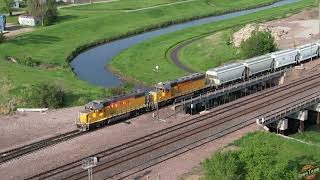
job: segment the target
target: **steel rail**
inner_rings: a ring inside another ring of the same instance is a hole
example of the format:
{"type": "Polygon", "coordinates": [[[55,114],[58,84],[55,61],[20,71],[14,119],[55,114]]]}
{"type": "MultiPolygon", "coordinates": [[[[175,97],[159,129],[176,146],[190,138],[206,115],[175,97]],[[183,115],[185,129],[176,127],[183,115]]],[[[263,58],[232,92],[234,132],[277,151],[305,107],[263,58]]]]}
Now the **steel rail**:
{"type": "MultiPolygon", "coordinates": [[[[223,120],[219,119],[218,121],[211,122],[191,130],[187,130],[183,131],[178,135],[170,136],[166,139],[159,142],[156,142],[149,146],[141,148],[132,152],[125,152],[125,154],[120,154],[118,155],[119,157],[111,159],[95,168],[95,172],[98,172],[115,166],[119,164],[130,160],[137,157],[144,155],[162,147],[164,147],[172,143],[174,143],[180,140],[182,140],[190,136],[195,135],[199,133],[214,127],[221,124],[225,122],[231,121],[236,118],[247,114],[255,111],[258,109],[268,106],[270,106],[270,104],[266,105],[262,104],[259,105],[261,106],[254,106],[249,109],[247,109],[237,114],[232,114],[231,116],[227,116],[227,120],[223,120]]],[[[285,96],[281,96],[279,99],[275,99],[271,100],[272,102],[273,103],[278,102],[284,100],[293,95],[296,95],[302,93],[300,92],[305,92],[305,89],[310,88],[314,88],[320,86],[320,80],[318,83],[307,86],[302,87],[299,91],[295,91],[287,94],[285,96]]],[[[80,179],[81,178],[86,176],[86,170],[71,176],[72,178],[70,179],[74,179],[73,177],[77,177],[75,179],[78,179],[78,175],[80,179]]],[[[305,97],[309,97],[310,95],[309,94],[305,97]]],[[[318,92],[312,94],[318,94],[318,92]]],[[[254,119],[256,118],[252,118],[250,119],[254,119]]]]}
{"type": "MultiPolygon", "coordinates": [[[[173,131],[177,129],[181,126],[185,127],[189,125],[195,121],[196,120],[201,117],[206,117],[209,115],[207,114],[196,118],[194,118],[188,121],[182,123],[154,133],[135,140],[129,142],[124,144],[107,150],[94,155],[94,156],[98,155],[102,156],[104,153],[106,157],[116,151],[120,151],[127,148],[132,144],[131,146],[138,145],[136,144],[142,143],[149,140],[153,138],[159,137],[161,134],[155,137],[152,135],[156,135],[162,132],[162,134],[168,133],[173,131]]],[[[39,178],[43,178],[50,177],[52,176],[79,166],[80,161],[76,161],[60,167],[52,171],[45,172],[33,177],[34,178],[38,177],[39,178]],[[59,172],[58,169],[62,169],[59,172]]],[[[272,90],[272,89],[276,90],[273,92],[269,92],[268,96],[269,95],[277,93],[282,89],[285,88],[287,89],[296,86],[296,84],[302,84],[306,80],[311,80],[315,79],[319,77],[319,74],[315,74],[309,77],[300,79],[291,83],[290,84],[266,90],[267,92],[272,90]]],[[[242,106],[251,102],[253,101],[246,101],[246,103],[235,104],[231,105],[228,109],[223,112],[225,112],[231,109],[242,106]]],[[[253,95],[253,97],[249,98],[246,99],[250,100],[256,100],[256,97],[263,96],[265,96],[265,93],[261,93],[257,95],[253,95]]],[[[209,114],[210,116],[208,117],[215,116],[212,114],[216,114],[221,113],[222,109],[221,107],[219,110],[214,112],[214,113],[209,114]]]]}
{"type": "Polygon", "coordinates": [[[82,134],[83,133],[78,131],[80,130],[76,130],[72,131],[55,136],[45,139],[26,145],[16,148],[3,152],[0,153],[0,164],[4,163],[22,156],[44,148],[70,139],[78,136],[82,134]]]}

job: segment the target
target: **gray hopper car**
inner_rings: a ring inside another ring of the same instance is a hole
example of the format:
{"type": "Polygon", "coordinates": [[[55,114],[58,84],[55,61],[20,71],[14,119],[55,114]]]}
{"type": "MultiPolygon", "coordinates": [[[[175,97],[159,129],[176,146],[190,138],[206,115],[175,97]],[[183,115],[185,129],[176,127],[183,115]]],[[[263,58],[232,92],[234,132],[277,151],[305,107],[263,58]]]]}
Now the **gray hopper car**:
{"type": "Polygon", "coordinates": [[[308,44],[301,46],[297,47],[296,49],[297,49],[299,54],[299,58],[298,61],[301,62],[305,61],[306,60],[311,58],[316,57],[319,55],[319,47],[317,43],[310,43],[312,44],[308,44]]]}
{"type": "Polygon", "coordinates": [[[273,59],[274,59],[274,63],[273,67],[274,69],[278,69],[286,66],[295,64],[297,62],[298,56],[298,50],[294,49],[287,49],[289,50],[284,50],[275,52],[270,54],[273,59]]]}
{"type": "Polygon", "coordinates": [[[243,63],[245,65],[246,69],[246,77],[250,77],[260,73],[272,70],[273,66],[273,58],[269,55],[264,55],[245,60],[243,63]]]}
{"type": "Polygon", "coordinates": [[[207,80],[208,80],[210,85],[217,86],[233,81],[242,79],[244,78],[245,70],[245,65],[242,63],[234,63],[212,69],[210,69],[206,72],[207,80]]]}

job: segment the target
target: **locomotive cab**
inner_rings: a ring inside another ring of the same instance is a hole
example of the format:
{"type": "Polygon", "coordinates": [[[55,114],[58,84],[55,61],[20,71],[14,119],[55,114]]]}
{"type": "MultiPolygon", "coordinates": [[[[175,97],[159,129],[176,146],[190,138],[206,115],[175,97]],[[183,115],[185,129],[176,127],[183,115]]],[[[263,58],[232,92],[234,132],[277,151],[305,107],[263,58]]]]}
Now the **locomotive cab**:
{"type": "Polygon", "coordinates": [[[79,118],[79,120],[77,124],[83,130],[87,130],[90,123],[95,122],[98,117],[101,113],[104,107],[101,103],[96,101],[92,101],[85,105],[84,109],[80,111],[79,118]]]}
{"type": "Polygon", "coordinates": [[[151,91],[149,92],[151,93],[149,93],[152,98],[153,102],[155,103],[165,101],[172,98],[172,89],[170,83],[160,83],[155,86],[155,90],[151,91]]]}

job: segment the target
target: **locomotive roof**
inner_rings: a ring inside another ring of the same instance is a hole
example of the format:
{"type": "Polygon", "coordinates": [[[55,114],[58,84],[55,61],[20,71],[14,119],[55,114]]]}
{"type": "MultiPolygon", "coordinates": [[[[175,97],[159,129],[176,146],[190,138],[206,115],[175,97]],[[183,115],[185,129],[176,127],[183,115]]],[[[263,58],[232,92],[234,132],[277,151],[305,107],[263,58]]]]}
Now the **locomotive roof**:
{"type": "Polygon", "coordinates": [[[88,110],[101,110],[104,106],[104,105],[97,101],[92,101],[90,102],[85,105],[85,109],[88,110]]]}
{"type": "Polygon", "coordinates": [[[114,102],[119,101],[130,98],[135,97],[140,97],[145,95],[145,91],[143,90],[139,90],[125,94],[115,96],[108,98],[102,100],[101,103],[104,105],[114,102]]]}
{"type": "Polygon", "coordinates": [[[196,80],[201,79],[205,77],[205,74],[201,73],[192,73],[194,74],[187,75],[177,79],[169,81],[167,81],[163,83],[159,83],[154,87],[161,89],[167,89],[165,90],[171,89],[171,87],[177,84],[193,80],[196,80]]]}
{"type": "Polygon", "coordinates": [[[101,101],[92,101],[86,104],[85,107],[86,110],[100,110],[105,106],[111,103],[122,100],[127,99],[133,97],[140,97],[145,95],[145,91],[143,90],[137,90],[137,91],[121,95],[115,96],[108,98],[104,99],[101,101]]]}
{"type": "Polygon", "coordinates": [[[175,84],[181,83],[192,80],[196,80],[201,79],[205,77],[205,74],[201,73],[195,73],[185,76],[182,77],[172,81],[170,81],[172,86],[172,84],[175,84]]]}

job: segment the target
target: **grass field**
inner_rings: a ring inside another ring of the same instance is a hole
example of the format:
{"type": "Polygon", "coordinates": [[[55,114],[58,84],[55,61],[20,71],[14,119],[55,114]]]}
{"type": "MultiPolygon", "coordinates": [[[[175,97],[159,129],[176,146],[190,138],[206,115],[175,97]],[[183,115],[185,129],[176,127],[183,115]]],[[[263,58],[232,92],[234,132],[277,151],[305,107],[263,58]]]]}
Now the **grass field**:
{"type": "Polygon", "coordinates": [[[320,132],[316,130],[310,130],[306,131],[302,133],[297,133],[291,136],[297,139],[300,139],[306,142],[312,143],[320,145],[320,132]]]}
{"type": "MultiPolygon", "coordinates": [[[[92,99],[101,98],[107,94],[105,90],[101,90],[101,88],[92,86],[79,80],[71,71],[66,68],[68,65],[66,58],[79,47],[88,44],[94,44],[98,41],[111,39],[136,33],[174,23],[209,15],[220,14],[231,11],[269,4],[277,0],[239,0],[237,1],[227,0],[223,3],[219,0],[210,0],[210,2],[216,4],[215,6],[208,5],[208,0],[196,0],[196,1],[162,7],[134,12],[119,12],[89,11],[64,8],[59,10],[59,21],[54,25],[47,27],[38,27],[35,31],[24,34],[0,44],[0,55],[1,65],[0,76],[10,82],[10,90],[3,91],[2,96],[6,98],[0,98],[0,104],[7,103],[8,99],[23,96],[23,92],[17,90],[24,86],[29,86],[37,82],[50,82],[61,81],[67,92],[72,92],[71,97],[82,97],[82,99],[92,99]],[[51,70],[23,66],[1,61],[9,56],[18,59],[25,59],[29,57],[42,63],[56,66],[55,70],[51,70]]],[[[88,9],[100,8],[100,10],[111,8],[109,4],[82,5],[81,8],[88,9]]],[[[71,105],[83,105],[83,100],[76,98],[68,98],[66,104],[71,105]]],[[[121,0],[119,7],[123,5],[125,9],[131,6],[127,0],[121,0]]],[[[152,1],[146,0],[139,0],[139,5],[134,7],[144,7],[143,3],[152,1]]],[[[168,3],[168,0],[156,0],[151,3],[168,3]]],[[[176,77],[176,74],[171,75],[176,77]]]]}
{"type": "Polygon", "coordinates": [[[224,30],[205,37],[198,40],[192,43],[181,50],[178,55],[179,55],[181,62],[190,68],[196,71],[202,72],[207,70],[208,68],[218,66],[226,62],[233,60],[241,59],[241,55],[239,49],[234,47],[230,42],[232,35],[236,30],[231,29],[227,29],[229,30],[224,30]]]}
{"type": "MultiPolygon", "coordinates": [[[[76,48],[85,44],[92,43],[102,39],[109,39],[136,31],[138,29],[142,29],[177,20],[189,19],[196,16],[212,14],[220,14],[227,11],[235,10],[241,8],[246,8],[273,2],[276,0],[240,0],[235,2],[231,0],[220,6],[213,7],[208,5],[205,0],[199,0],[197,1],[164,7],[137,12],[123,13],[88,12],[76,11],[69,11],[65,9],[60,9],[61,21],[57,24],[49,27],[36,29],[37,31],[23,35],[0,45],[0,57],[9,56],[13,56],[19,58],[30,56],[35,59],[53,64],[61,64],[65,63],[66,57],[76,48]]],[[[219,0],[214,1],[219,2],[219,0]]]]}
{"type": "Polygon", "coordinates": [[[275,134],[263,132],[257,132],[253,133],[250,133],[236,141],[233,144],[238,147],[237,150],[232,151],[225,151],[221,153],[226,156],[221,156],[220,161],[217,160],[217,152],[209,160],[205,161],[203,165],[205,173],[205,179],[216,179],[221,174],[215,173],[216,171],[221,172],[224,177],[229,177],[233,175],[236,179],[277,179],[281,180],[288,179],[298,179],[298,176],[303,166],[309,164],[319,166],[320,158],[319,147],[305,144],[292,140],[285,139],[275,135],[275,134]],[[235,173],[231,171],[235,169],[241,170],[235,173]],[[228,167],[225,167],[226,163],[228,167]],[[213,171],[212,168],[216,168],[213,171]]]}
{"type": "Polygon", "coordinates": [[[132,10],[137,9],[144,8],[161,5],[172,3],[187,1],[185,0],[151,0],[153,1],[147,0],[117,0],[119,1],[115,1],[108,3],[98,3],[90,5],[80,6],[67,7],[63,9],[73,10],[90,11],[99,11],[118,10],[132,10]]]}
{"type": "MultiPolygon", "coordinates": [[[[136,80],[144,82],[148,84],[153,84],[157,82],[176,78],[187,73],[176,67],[166,56],[168,51],[173,47],[179,43],[194,37],[213,34],[212,33],[226,30],[234,27],[238,27],[248,23],[259,22],[282,18],[293,14],[307,7],[314,6],[314,0],[305,0],[294,4],[284,6],[258,12],[253,14],[241,16],[240,17],[215,23],[211,23],[190,28],[151,39],[136,45],[124,51],[112,60],[111,66],[126,76],[129,76],[136,79],[136,80]],[[160,70],[158,73],[153,72],[154,66],[159,64],[160,70]],[[126,60],[130,59],[130,61],[126,60]]],[[[217,61],[209,64],[193,68],[204,71],[203,70],[211,68],[211,65],[217,65],[221,62],[217,61]]],[[[230,59],[233,59],[232,55],[230,55],[230,59]]]]}
{"type": "Polygon", "coordinates": [[[7,102],[13,99],[18,99],[24,95],[23,90],[24,88],[36,83],[43,82],[51,83],[56,84],[60,86],[67,91],[67,95],[65,105],[68,106],[76,104],[83,104],[88,102],[92,98],[94,99],[99,98],[103,95],[110,95],[102,88],[94,87],[83,81],[77,79],[73,73],[68,70],[45,70],[38,68],[34,68],[22,65],[12,63],[4,61],[0,61],[0,71],[2,75],[0,79],[1,85],[0,91],[1,95],[0,102],[7,102]]]}

